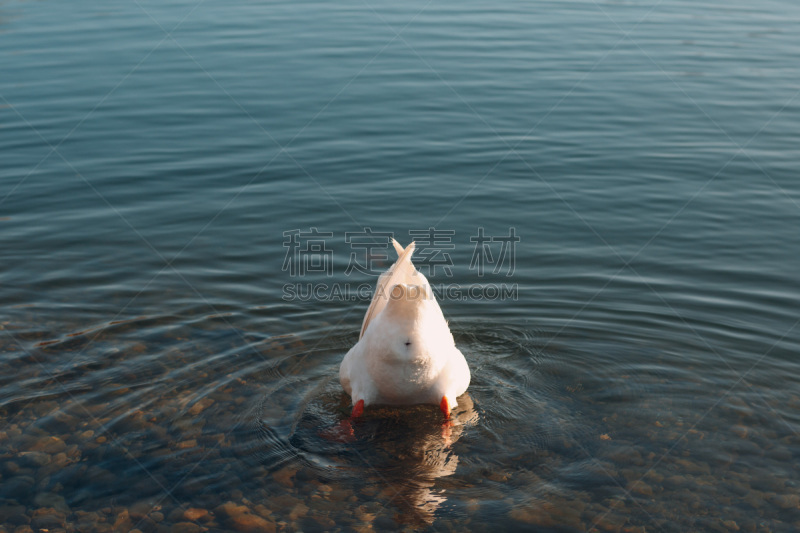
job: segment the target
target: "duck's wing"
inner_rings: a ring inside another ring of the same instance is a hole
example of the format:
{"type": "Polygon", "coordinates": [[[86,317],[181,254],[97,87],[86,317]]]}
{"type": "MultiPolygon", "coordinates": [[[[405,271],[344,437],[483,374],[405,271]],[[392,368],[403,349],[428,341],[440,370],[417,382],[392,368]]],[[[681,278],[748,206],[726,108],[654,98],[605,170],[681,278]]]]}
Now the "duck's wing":
{"type": "Polygon", "coordinates": [[[346,354],[340,366],[340,370],[339,374],[340,382],[343,388],[348,394],[352,394],[352,381],[355,377],[353,374],[355,368],[362,368],[361,362],[363,358],[363,352],[364,348],[363,344],[359,342],[354,345],[346,354]]]}
{"type": "Polygon", "coordinates": [[[400,283],[412,285],[424,285],[430,294],[430,288],[426,278],[416,270],[411,260],[415,246],[414,241],[404,249],[396,240],[391,239],[399,257],[389,270],[385,272],[379,277],[375,293],[363,321],[359,339],[364,335],[370,322],[385,308],[392,287],[400,283]]]}

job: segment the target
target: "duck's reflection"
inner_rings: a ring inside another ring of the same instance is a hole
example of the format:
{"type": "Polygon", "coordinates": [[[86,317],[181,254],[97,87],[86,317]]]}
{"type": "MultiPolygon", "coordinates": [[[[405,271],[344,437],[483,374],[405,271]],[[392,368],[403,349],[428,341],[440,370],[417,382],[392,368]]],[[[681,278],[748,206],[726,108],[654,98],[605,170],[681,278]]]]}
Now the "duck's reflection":
{"type": "Polygon", "coordinates": [[[451,420],[445,423],[439,411],[428,406],[417,406],[406,408],[376,408],[362,421],[358,421],[354,427],[354,434],[360,445],[366,441],[371,445],[361,456],[367,467],[376,474],[380,483],[384,485],[383,495],[388,497],[390,501],[385,503],[386,507],[396,506],[402,511],[398,519],[404,523],[417,526],[433,524],[435,512],[447,499],[445,490],[435,488],[437,479],[452,475],[457,470],[458,458],[453,449],[453,444],[458,441],[466,427],[474,425],[478,418],[471,397],[466,393],[458,398],[458,406],[451,415],[451,420]]]}

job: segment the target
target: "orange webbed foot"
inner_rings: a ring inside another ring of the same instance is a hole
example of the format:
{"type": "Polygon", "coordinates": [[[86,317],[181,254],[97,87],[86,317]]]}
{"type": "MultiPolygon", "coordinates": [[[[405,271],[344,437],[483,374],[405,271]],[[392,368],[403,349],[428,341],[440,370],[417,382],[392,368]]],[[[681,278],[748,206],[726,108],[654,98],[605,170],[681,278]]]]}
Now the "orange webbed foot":
{"type": "Polygon", "coordinates": [[[351,418],[356,418],[361,417],[364,411],[364,399],[360,399],[354,406],[351,414],[351,418]]]}
{"type": "Polygon", "coordinates": [[[440,409],[443,413],[446,419],[450,420],[450,415],[451,409],[450,404],[446,396],[443,396],[440,403],[440,409]]]}
{"type": "Polygon", "coordinates": [[[445,421],[442,425],[442,439],[444,440],[445,446],[450,446],[452,443],[451,439],[453,423],[450,416],[451,410],[450,402],[448,400],[446,396],[443,396],[440,403],[440,409],[445,417],[445,421]]]}

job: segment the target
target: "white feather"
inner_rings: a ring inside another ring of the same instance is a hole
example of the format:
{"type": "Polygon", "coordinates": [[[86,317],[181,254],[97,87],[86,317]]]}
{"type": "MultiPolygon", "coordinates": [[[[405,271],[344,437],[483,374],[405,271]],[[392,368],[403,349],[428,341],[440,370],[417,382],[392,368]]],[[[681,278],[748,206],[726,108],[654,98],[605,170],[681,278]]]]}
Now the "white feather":
{"type": "Polygon", "coordinates": [[[463,354],[456,348],[451,332],[427,280],[411,263],[414,242],[404,249],[394,240],[399,257],[396,263],[379,278],[375,294],[363,322],[359,341],[345,355],[340,368],[340,381],[345,391],[351,395],[353,405],[363,399],[365,405],[376,404],[398,405],[428,403],[438,405],[445,396],[451,408],[457,405],[455,399],[466,391],[470,380],[470,371],[463,354]]]}

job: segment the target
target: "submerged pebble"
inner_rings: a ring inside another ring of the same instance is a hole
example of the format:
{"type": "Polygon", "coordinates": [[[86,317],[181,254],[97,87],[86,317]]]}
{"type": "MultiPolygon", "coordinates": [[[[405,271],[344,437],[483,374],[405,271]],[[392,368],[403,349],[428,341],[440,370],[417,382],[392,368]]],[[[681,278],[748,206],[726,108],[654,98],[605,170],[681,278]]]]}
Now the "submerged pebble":
{"type": "MultiPolygon", "coordinates": [[[[664,407],[655,421],[645,409],[623,413],[585,398],[592,394],[591,379],[581,379],[581,387],[562,388],[569,401],[555,397],[527,411],[520,420],[497,426],[498,415],[481,414],[444,432],[435,409],[406,415],[388,410],[354,424],[352,443],[327,440],[321,430],[339,422],[347,411],[347,401],[334,385],[319,384],[298,403],[296,387],[265,392],[263,376],[234,377],[206,371],[204,380],[219,380],[204,397],[197,394],[198,383],[178,383],[156,400],[135,408],[114,398],[128,399],[137,389],[132,383],[100,396],[79,409],[47,400],[11,414],[14,421],[3,428],[0,441],[9,452],[0,455],[0,521],[8,531],[187,533],[226,531],[251,532],[342,530],[365,531],[436,529],[446,531],[537,528],[567,531],[642,533],[649,530],[790,531],[800,522],[800,498],[790,474],[794,457],[800,457],[800,439],[767,427],[752,428],[743,418],[746,409],[739,403],[694,428],[664,407]],[[596,425],[585,431],[568,421],[577,404],[583,412],[582,424],[596,425]],[[505,448],[514,452],[497,464],[483,464],[505,448]],[[725,516],[710,516],[709,508],[724,507],[725,516]]],[[[305,348],[294,341],[263,352],[288,354],[305,348]]],[[[491,411],[493,402],[477,393],[475,404],[491,411]]],[[[332,369],[340,358],[333,350],[328,356],[332,369]]],[[[177,364],[185,364],[186,353],[175,355],[177,364]]],[[[162,377],[169,376],[174,367],[165,366],[162,377]]]]}

